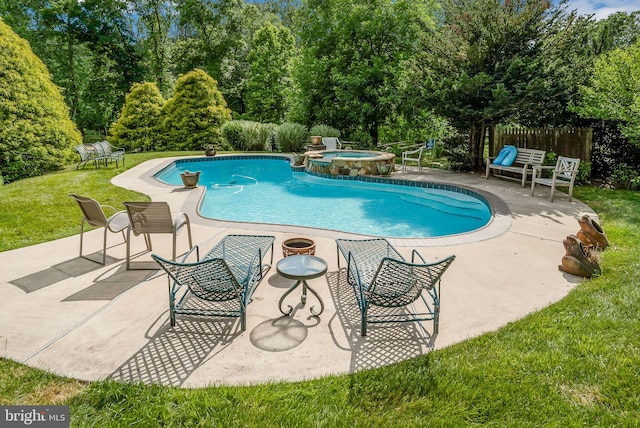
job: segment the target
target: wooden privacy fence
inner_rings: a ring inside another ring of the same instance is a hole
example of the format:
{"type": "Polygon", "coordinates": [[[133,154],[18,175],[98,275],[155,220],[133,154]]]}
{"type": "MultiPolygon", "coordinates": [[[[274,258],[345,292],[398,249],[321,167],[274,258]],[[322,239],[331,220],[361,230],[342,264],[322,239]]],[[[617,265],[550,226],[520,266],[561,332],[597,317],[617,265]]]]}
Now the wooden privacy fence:
{"type": "Polygon", "coordinates": [[[496,156],[497,154],[504,145],[512,145],[521,148],[538,149],[556,153],[558,155],[577,158],[589,162],[591,161],[592,141],[592,130],[589,126],[588,128],[566,127],[549,129],[521,128],[496,126],[489,130],[489,156],[496,156]]]}

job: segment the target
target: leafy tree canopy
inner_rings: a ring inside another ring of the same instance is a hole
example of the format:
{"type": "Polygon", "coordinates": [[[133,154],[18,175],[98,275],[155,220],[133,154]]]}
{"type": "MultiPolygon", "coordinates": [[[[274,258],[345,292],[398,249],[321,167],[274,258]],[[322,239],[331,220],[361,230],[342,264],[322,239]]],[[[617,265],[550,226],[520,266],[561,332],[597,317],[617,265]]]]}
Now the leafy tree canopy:
{"type": "Polygon", "coordinates": [[[307,0],[301,7],[297,24],[301,56],[294,66],[294,89],[290,119],[310,125],[314,123],[323,123],[344,130],[347,135],[360,131],[366,134],[370,142],[377,143],[379,128],[387,116],[396,110],[401,100],[400,82],[404,63],[416,53],[418,33],[430,24],[430,2],[411,0],[376,0],[372,1],[354,0],[307,0]]]}
{"type": "Polygon", "coordinates": [[[619,48],[602,56],[597,59],[593,68],[593,73],[587,85],[581,86],[582,99],[576,110],[584,117],[616,121],[621,123],[620,129],[628,139],[640,146],[640,40],[627,49],[619,48]]]}
{"type": "Polygon", "coordinates": [[[561,1],[557,7],[545,0],[444,0],[441,20],[436,31],[426,33],[422,41],[422,53],[416,58],[407,88],[414,94],[412,99],[419,104],[433,106],[435,112],[448,118],[455,127],[469,135],[469,160],[473,169],[480,169],[482,165],[485,132],[486,128],[506,120],[516,120],[526,124],[551,123],[566,113],[566,100],[576,93],[577,82],[583,82],[586,76],[580,69],[581,57],[569,54],[582,34],[580,30],[585,22],[565,13],[566,1],[561,1]]]}
{"type": "Polygon", "coordinates": [[[33,54],[28,43],[13,32],[11,28],[0,20],[0,173],[7,182],[59,169],[71,161],[73,154],[73,146],[81,144],[81,135],[69,117],[68,109],[58,87],[52,83],[50,74],[41,60],[33,54]]]}
{"type": "Polygon", "coordinates": [[[290,66],[295,53],[295,40],[289,29],[280,25],[275,26],[268,21],[262,28],[255,32],[253,36],[251,50],[248,55],[249,69],[246,88],[246,101],[247,117],[265,122],[282,122],[286,111],[286,94],[290,86],[290,66]]]}

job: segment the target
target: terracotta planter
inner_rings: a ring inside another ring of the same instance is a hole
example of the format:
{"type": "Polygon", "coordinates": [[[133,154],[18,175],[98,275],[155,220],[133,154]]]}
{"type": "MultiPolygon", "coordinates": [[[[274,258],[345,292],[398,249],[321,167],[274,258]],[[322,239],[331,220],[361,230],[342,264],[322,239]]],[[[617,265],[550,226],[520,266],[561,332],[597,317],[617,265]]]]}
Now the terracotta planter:
{"type": "Polygon", "coordinates": [[[315,242],[308,238],[296,237],[284,241],[282,245],[283,252],[283,256],[287,257],[291,255],[315,255],[315,242]]]}
{"type": "Polygon", "coordinates": [[[197,187],[199,180],[200,175],[200,171],[196,172],[192,172],[186,171],[185,172],[180,174],[183,183],[185,188],[193,188],[197,187]]]}

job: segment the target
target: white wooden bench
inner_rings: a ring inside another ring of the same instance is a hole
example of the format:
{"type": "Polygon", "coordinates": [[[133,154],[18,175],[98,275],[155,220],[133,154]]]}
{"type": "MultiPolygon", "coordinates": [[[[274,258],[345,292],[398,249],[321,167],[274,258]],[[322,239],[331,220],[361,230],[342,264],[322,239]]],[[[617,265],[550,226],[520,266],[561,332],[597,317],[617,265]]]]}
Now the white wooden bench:
{"type": "Polygon", "coordinates": [[[546,152],[542,150],[521,148],[517,148],[517,154],[516,158],[511,166],[496,165],[491,163],[495,157],[490,157],[486,159],[486,177],[488,180],[491,170],[494,170],[495,176],[510,179],[514,179],[513,177],[497,174],[495,172],[498,171],[506,171],[512,173],[521,175],[522,188],[524,187],[528,175],[532,175],[533,167],[542,165],[546,152]]]}

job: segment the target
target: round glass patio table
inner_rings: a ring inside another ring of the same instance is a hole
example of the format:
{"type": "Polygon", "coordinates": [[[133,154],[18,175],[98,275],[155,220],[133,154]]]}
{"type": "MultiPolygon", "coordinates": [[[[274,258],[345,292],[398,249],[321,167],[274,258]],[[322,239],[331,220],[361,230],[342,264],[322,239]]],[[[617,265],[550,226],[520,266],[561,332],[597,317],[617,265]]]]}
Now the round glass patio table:
{"type": "Polygon", "coordinates": [[[301,284],[303,285],[301,301],[303,306],[306,304],[307,290],[311,292],[320,302],[320,312],[315,312],[313,305],[309,311],[315,316],[319,316],[324,310],[324,305],[323,301],[318,294],[307,282],[307,280],[316,278],[325,275],[328,267],[326,261],[319,257],[308,255],[292,255],[281,260],[277,263],[276,268],[278,274],[285,278],[297,280],[295,284],[284,293],[279,302],[279,309],[284,315],[289,316],[293,310],[292,306],[288,304],[288,311],[282,310],[282,305],[285,298],[301,284]]]}

